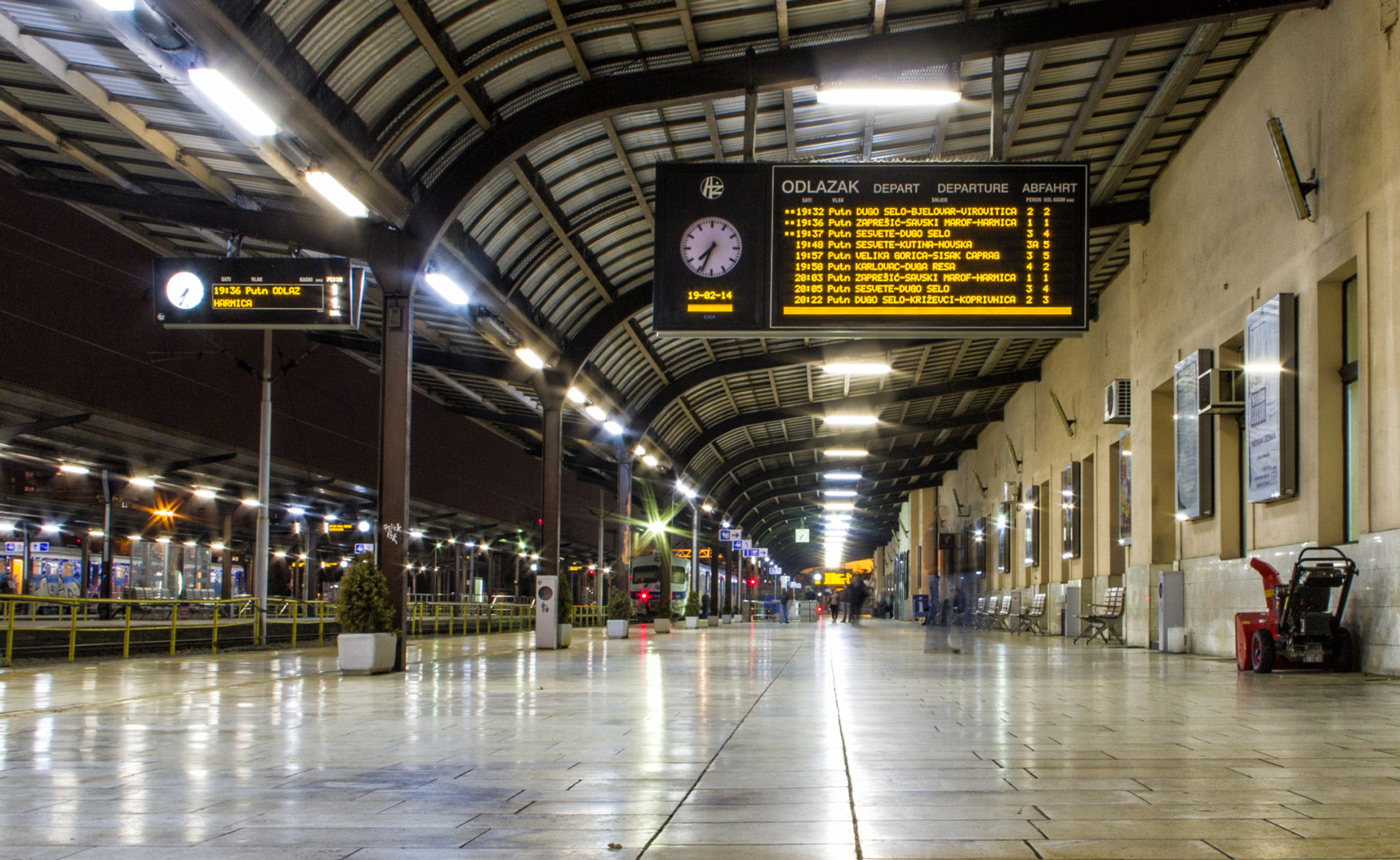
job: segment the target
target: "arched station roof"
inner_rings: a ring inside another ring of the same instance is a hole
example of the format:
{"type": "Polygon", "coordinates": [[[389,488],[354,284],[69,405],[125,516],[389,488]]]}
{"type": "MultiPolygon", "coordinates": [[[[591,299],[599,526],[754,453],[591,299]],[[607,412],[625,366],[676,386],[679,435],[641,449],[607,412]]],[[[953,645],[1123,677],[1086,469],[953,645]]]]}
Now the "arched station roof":
{"type": "MultiPolygon", "coordinates": [[[[872,453],[860,468],[868,499],[857,517],[857,554],[880,544],[894,526],[904,491],[936,480],[1021,385],[1035,380],[1054,339],[890,340],[657,338],[650,299],[655,166],[662,162],[987,160],[990,143],[993,55],[1005,57],[1004,134],[1006,159],[1087,161],[1093,179],[1090,290],[1095,297],[1126,264],[1130,222],[1145,220],[1152,183],[1284,13],[1327,5],[1325,0],[367,0],[135,0],[131,11],[110,11],[96,0],[0,0],[0,166],[30,192],[60,198],[162,255],[223,254],[235,232],[245,254],[354,253],[373,229],[395,228],[420,241],[425,262],[459,275],[472,292],[469,305],[452,306],[427,289],[417,292],[414,384],[418,393],[490,427],[514,445],[537,447],[539,406],[530,372],[511,355],[515,345],[529,344],[628,429],[627,449],[639,443],[662,458],[662,474],[683,475],[762,543],[789,514],[812,502],[827,440],[860,443],[872,453]],[[820,106],[813,90],[824,68],[875,54],[959,63],[965,100],[938,112],[820,106]],[[272,137],[251,137],[190,83],[188,70],[217,67],[259,103],[280,127],[272,137]],[[303,177],[309,167],[332,172],[374,211],[369,222],[352,223],[320,202],[303,177]],[[880,415],[879,430],[837,436],[819,416],[851,397],[880,415]],[[895,372],[875,380],[822,374],[825,359],[883,357],[895,372]]],[[[567,464],[602,478],[615,454],[614,440],[580,410],[566,417],[567,464]]],[[[380,319],[372,296],[360,333],[317,338],[376,364],[380,319]]],[[[815,562],[806,546],[774,543],[786,568],[815,562]]]]}

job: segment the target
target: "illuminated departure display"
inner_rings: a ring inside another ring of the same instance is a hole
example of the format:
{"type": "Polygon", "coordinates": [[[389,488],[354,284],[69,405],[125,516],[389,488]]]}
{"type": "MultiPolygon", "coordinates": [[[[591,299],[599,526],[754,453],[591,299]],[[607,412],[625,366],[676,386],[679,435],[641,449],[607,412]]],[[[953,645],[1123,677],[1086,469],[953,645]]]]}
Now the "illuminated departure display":
{"type": "Polygon", "coordinates": [[[155,268],[155,300],[158,320],[168,328],[232,328],[343,329],[358,328],[361,296],[363,292],[363,270],[351,267],[346,259],[306,258],[196,258],[156,260],[155,268]]]}
{"type": "Polygon", "coordinates": [[[733,176],[731,165],[688,165],[662,181],[675,168],[659,170],[654,318],[658,333],[778,336],[952,336],[1021,331],[1072,333],[1087,329],[1088,167],[1078,164],[893,164],[767,166],[765,176],[733,176]],[[745,193],[762,180],[767,199],[721,210],[715,203],[742,182],[745,193]],[[745,270],[744,260],[767,250],[767,258],[745,270]]]}

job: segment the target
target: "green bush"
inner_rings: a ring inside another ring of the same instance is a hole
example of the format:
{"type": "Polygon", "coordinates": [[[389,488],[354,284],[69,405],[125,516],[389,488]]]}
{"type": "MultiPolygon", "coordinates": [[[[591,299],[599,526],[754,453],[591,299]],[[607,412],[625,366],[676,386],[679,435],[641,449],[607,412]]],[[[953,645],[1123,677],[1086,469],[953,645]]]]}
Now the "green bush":
{"type": "Polygon", "coordinates": [[[558,599],[558,624],[570,624],[572,618],[573,598],[570,585],[570,576],[567,572],[559,575],[558,599]]]}
{"type": "Polygon", "coordinates": [[[727,593],[723,600],[721,614],[726,615],[733,615],[732,603],[732,599],[727,593]]]}
{"type": "Polygon", "coordinates": [[[626,593],[615,588],[606,606],[606,615],[609,620],[631,620],[633,613],[632,602],[626,593]]]}
{"type": "Polygon", "coordinates": [[[692,589],[689,594],[685,606],[685,614],[689,617],[696,617],[700,615],[701,601],[697,590],[692,589]]]}
{"type": "Polygon", "coordinates": [[[350,566],[340,581],[337,603],[337,618],[341,632],[350,634],[395,632],[393,608],[390,601],[387,580],[383,574],[374,564],[371,554],[361,554],[350,566]]]}

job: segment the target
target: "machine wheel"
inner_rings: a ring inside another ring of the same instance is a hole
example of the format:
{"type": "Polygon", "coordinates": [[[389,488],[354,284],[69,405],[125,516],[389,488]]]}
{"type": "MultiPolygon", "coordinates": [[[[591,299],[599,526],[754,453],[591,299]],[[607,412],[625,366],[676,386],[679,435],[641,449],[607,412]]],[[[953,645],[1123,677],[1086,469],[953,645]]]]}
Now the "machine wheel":
{"type": "Polygon", "coordinates": [[[1255,673],[1269,673],[1273,671],[1276,653],[1274,638],[1267,629],[1259,629],[1254,632],[1251,644],[1251,667],[1255,673]]]}
{"type": "Polygon", "coordinates": [[[1333,634],[1331,641],[1331,667],[1334,672],[1351,672],[1355,670],[1356,657],[1354,643],[1350,631],[1344,628],[1339,628],[1333,634]]]}

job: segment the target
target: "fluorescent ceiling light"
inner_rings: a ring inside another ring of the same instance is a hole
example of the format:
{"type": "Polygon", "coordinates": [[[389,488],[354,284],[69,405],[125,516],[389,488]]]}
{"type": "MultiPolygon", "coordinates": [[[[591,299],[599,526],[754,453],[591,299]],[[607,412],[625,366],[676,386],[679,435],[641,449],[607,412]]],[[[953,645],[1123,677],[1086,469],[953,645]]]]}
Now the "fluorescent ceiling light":
{"type": "Polygon", "coordinates": [[[635,447],[633,452],[635,456],[641,457],[645,457],[647,453],[646,449],[641,444],[635,445],[635,447]]]}
{"type": "Polygon", "coordinates": [[[516,356],[524,363],[530,367],[537,370],[545,367],[545,363],[543,359],[529,347],[521,347],[515,350],[516,356]]]}
{"type": "Polygon", "coordinates": [[[234,120],[252,135],[260,137],[275,135],[279,129],[276,123],[218,70],[210,68],[193,68],[189,70],[190,80],[222,111],[234,120]]]}
{"type": "Polygon", "coordinates": [[[714,506],[708,502],[701,505],[701,509],[706,513],[712,513],[714,510],[714,506]]]}
{"type": "Polygon", "coordinates": [[[843,414],[839,413],[825,416],[823,420],[827,424],[835,426],[870,426],[878,423],[878,417],[870,414],[843,414]]]}
{"type": "Polygon", "coordinates": [[[858,472],[846,471],[832,471],[824,474],[824,479],[832,481],[858,481],[862,479],[862,475],[858,472]]]}
{"type": "Polygon", "coordinates": [[[71,464],[65,463],[60,465],[60,471],[67,474],[78,475],[88,475],[90,470],[87,467],[76,464],[71,464]]]}
{"type": "Polygon", "coordinates": [[[369,210],[365,205],[329,173],[322,171],[308,171],[305,175],[307,182],[330,203],[345,214],[351,217],[361,218],[369,216],[369,210]]]}
{"type": "Polygon", "coordinates": [[[256,497],[248,497],[243,499],[242,500],[242,505],[248,507],[258,507],[260,503],[256,497]]]}
{"type": "Polygon", "coordinates": [[[855,507],[854,503],[848,502],[828,502],[824,504],[825,509],[829,511],[853,511],[855,507]]]}
{"type": "Polygon", "coordinates": [[[584,404],[587,400],[586,395],[576,387],[571,387],[566,391],[566,396],[569,401],[576,404],[584,404]]]}
{"type": "Polygon", "coordinates": [[[585,413],[596,421],[603,422],[608,420],[607,412],[600,406],[596,404],[591,404],[584,409],[585,413]]]}
{"type": "Polygon", "coordinates": [[[338,516],[334,513],[326,513],[323,518],[325,522],[334,522],[338,520],[338,516]]]}
{"type": "Polygon", "coordinates": [[[197,546],[197,541],[190,540],[183,542],[183,546],[188,547],[193,547],[197,546]]]}
{"type": "Polygon", "coordinates": [[[292,506],[287,508],[287,512],[293,517],[304,516],[306,512],[304,508],[297,506],[292,506]]]}
{"type": "Polygon", "coordinates": [[[60,525],[52,523],[46,523],[41,526],[41,532],[48,534],[54,534],[59,533],[61,529],[60,525]]]}
{"type": "Polygon", "coordinates": [[[642,460],[646,465],[654,468],[658,466],[659,462],[658,458],[653,455],[645,455],[642,460]]]}
{"type": "Polygon", "coordinates": [[[892,368],[888,363],[874,362],[856,362],[833,362],[823,365],[824,372],[834,375],[859,376],[870,376],[885,375],[892,372],[892,368]]]}
{"type": "Polygon", "coordinates": [[[98,5],[108,11],[117,12],[125,12],[134,11],[135,5],[135,0],[94,0],[98,5]]]}
{"type": "Polygon", "coordinates": [[[617,422],[613,420],[606,420],[604,423],[604,428],[610,433],[614,435],[620,435],[624,432],[624,428],[617,422]]]}
{"type": "Polygon", "coordinates": [[[426,283],[445,300],[454,305],[468,304],[470,295],[452,277],[440,272],[427,272],[424,277],[426,283]]]}
{"type": "Polygon", "coordinates": [[[134,477],[129,479],[129,485],[143,489],[150,489],[155,487],[155,479],[151,477],[134,477]]]}
{"type": "Polygon", "coordinates": [[[824,450],[825,456],[833,458],[859,458],[869,456],[868,450],[855,448],[833,448],[824,450]]]}
{"type": "Polygon", "coordinates": [[[206,500],[211,500],[216,498],[217,494],[215,490],[207,488],[196,488],[193,493],[198,498],[206,500]]]}
{"type": "Polygon", "coordinates": [[[823,495],[835,498],[853,498],[858,495],[857,491],[848,489],[827,489],[822,491],[823,495]]]}

